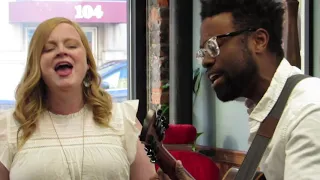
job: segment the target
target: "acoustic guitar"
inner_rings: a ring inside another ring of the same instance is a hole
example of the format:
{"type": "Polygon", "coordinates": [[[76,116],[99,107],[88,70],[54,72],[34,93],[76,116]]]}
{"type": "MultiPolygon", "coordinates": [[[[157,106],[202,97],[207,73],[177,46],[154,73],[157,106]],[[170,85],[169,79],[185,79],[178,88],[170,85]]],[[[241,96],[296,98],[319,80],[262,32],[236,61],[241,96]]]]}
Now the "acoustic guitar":
{"type": "MultiPolygon", "coordinates": [[[[236,178],[236,176],[239,170],[240,169],[236,168],[232,167],[234,168],[230,168],[226,173],[222,179],[225,180],[235,180],[236,178]]],[[[257,171],[254,176],[252,180],[266,180],[266,179],[263,173],[259,171],[257,171]]]]}
{"type": "MultiPolygon", "coordinates": [[[[180,180],[176,176],[175,168],[176,164],[176,160],[167,150],[164,146],[162,142],[164,138],[166,130],[169,126],[167,119],[162,114],[161,109],[156,112],[152,110],[149,110],[143,124],[143,128],[139,137],[140,141],[145,145],[145,150],[148,156],[151,160],[151,162],[157,164],[162,170],[166,174],[173,180],[180,180]]],[[[190,178],[195,180],[189,172],[184,168],[185,173],[190,176],[190,178]]]]}

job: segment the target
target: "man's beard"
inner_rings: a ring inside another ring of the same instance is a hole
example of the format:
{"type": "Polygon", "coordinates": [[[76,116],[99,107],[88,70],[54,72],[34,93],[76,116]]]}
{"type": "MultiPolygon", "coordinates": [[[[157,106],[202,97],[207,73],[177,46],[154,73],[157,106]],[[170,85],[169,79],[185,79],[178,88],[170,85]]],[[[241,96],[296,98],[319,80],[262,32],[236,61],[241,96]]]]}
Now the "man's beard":
{"type": "Polygon", "coordinates": [[[224,80],[223,83],[219,84],[214,88],[217,96],[221,101],[225,102],[232,101],[240,97],[242,97],[249,87],[249,85],[252,81],[253,77],[256,76],[258,70],[257,65],[256,65],[250,52],[248,50],[245,54],[246,63],[242,70],[241,70],[235,74],[224,73],[223,76],[224,80]]]}

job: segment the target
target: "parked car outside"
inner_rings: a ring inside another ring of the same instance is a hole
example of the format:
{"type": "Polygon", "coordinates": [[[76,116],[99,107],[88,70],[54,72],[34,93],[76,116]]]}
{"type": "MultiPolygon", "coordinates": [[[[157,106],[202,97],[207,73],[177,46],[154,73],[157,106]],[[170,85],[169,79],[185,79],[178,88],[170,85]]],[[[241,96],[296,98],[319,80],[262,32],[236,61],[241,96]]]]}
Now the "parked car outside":
{"type": "Polygon", "coordinates": [[[127,60],[116,60],[114,61],[110,61],[100,66],[99,65],[98,73],[100,74],[101,78],[101,87],[107,91],[112,97],[114,102],[120,102],[126,100],[127,100],[128,92],[127,87],[128,89],[128,68],[127,64],[128,64],[127,60]]]}

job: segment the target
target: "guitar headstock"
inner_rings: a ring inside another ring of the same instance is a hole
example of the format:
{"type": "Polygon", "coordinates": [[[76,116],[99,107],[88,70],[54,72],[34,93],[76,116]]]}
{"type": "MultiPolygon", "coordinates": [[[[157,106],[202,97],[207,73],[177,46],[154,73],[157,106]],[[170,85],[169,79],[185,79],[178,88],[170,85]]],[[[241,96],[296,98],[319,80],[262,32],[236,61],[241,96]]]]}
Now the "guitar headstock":
{"type": "Polygon", "coordinates": [[[162,115],[162,111],[160,110],[156,111],[156,112],[153,110],[149,110],[147,114],[146,118],[143,124],[143,127],[141,133],[139,137],[141,142],[143,142],[145,146],[145,149],[149,158],[150,158],[152,163],[156,163],[159,159],[159,148],[162,148],[162,142],[165,136],[165,132],[166,130],[169,126],[167,119],[162,115]]]}
{"type": "MultiPolygon", "coordinates": [[[[163,115],[161,109],[156,112],[153,110],[149,110],[145,119],[141,133],[139,137],[141,142],[145,145],[145,149],[152,163],[156,163],[162,170],[165,173],[169,176],[171,180],[178,180],[175,170],[176,166],[176,159],[167,151],[162,142],[165,136],[165,131],[169,128],[169,124],[167,120],[163,115]]],[[[184,169],[185,173],[191,178],[189,179],[194,179],[190,173],[184,169]]]]}

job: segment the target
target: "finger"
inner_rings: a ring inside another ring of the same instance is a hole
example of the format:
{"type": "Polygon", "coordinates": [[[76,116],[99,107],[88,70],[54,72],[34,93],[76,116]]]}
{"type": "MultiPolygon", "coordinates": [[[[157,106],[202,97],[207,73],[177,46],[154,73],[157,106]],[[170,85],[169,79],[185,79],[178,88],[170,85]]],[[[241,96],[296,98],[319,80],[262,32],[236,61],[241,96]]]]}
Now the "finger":
{"type": "Polygon", "coordinates": [[[157,172],[158,178],[160,180],[170,180],[170,178],[163,172],[161,168],[159,168],[157,172]]]}
{"type": "Polygon", "coordinates": [[[151,178],[150,176],[149,180],[160,180],[159,175],[159,174],[163,173],[161,169],[159,168],[156,174],[154,174],[151,178]]]}
{"type": "Polygon", "coordinates": [[[150,179],[149,177],[149,180],[160,180],[159,176],[157,175],[159,174],[157,174],[153,175],[150,179]]]}
{"type": "Polygon", "coordinates": [[[186,176],[185,171],[181,161],[179,160],[177,160],[176,163],[176,174],[179,180],[180,179],[186,179],[187,175],[186,176]]]}
{"type": "Polygon", "coordinates": [[[163,172],[161,168],[158,168],[157,173],[159,175],[163,174],[163,172]]]}
{"type": "Polygon", "coordinates": [[[176,163],[177,163],[177,167],[181,168],[182,166],[183,168],[182,162],[179,160],[177,160],[176,163]]]}

